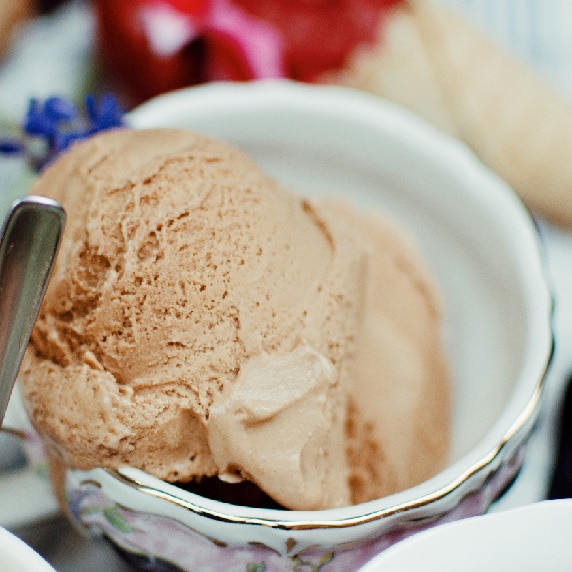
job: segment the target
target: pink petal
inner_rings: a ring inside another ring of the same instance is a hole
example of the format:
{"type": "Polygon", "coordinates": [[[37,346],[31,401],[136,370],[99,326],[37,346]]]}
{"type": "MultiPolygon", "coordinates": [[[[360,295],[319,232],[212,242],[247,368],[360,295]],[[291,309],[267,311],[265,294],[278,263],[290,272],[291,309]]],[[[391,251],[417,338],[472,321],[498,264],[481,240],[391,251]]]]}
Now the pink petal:
{"type": "Polygon", "coordinates": [[[213,79],[252,79],[286,77],[284,58],[285,46],[279,31],[262,20],[252,17],[226,0],[214,0],[205,31],[209,48],[216,52],[218,47],[230,57],[227,63],[236,66],[236,75],[233,76],[233,69],[217,69],[220,65],[224,66],[225,62],[217,62],[215,57],[213,64],[214,69],[208,70],[213,79]],[[245,70],[249,77],[244,77],[245,70]]]}
{"type": "Polygon", "coordinates": [[[162,2],[151,2],[142,6],[140,12],[141,23],[152,50],[159,56],[166,57],[173,55],[198,36],[201,31],[202,24],[193,14],[185,14],[162,2]]]}

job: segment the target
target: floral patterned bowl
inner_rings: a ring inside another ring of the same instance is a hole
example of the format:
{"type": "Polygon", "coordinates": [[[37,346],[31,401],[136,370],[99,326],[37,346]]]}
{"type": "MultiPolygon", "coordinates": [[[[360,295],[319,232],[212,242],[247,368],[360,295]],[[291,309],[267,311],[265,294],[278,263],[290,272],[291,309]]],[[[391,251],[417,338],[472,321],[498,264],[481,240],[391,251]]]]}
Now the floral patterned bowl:
{"type": "Polygon", "coordinates": [[[286,185],[306,194],[351,195],[356,202],[383,209],[402,221],[419,243],[444,292],[446,341],[454,379],[453,442],[449,466],[433,478],[413,488],[360,505],[315,512],[302,512],[242,507],[204,498],[134,469],[80,471],[53,464],[52,477],[60,502],[73,521],[89,532],[106,537],[130,560],[147,570],[304,571],[354,570],[395,542],[427,527],[484,512],[516,478],[526,453],[526,444],[537,414],[545,375],[552,356],[552,299],[544,278],[542,255],[534,223],[509,188],[484,168],[466,148],[388,103],[344,89],[276,81],[245,84],[212,84],[163,95],[133,111],[127,119],[133,127],[177,126],[203,131],[242,147],[259,165],[286,185]]]}

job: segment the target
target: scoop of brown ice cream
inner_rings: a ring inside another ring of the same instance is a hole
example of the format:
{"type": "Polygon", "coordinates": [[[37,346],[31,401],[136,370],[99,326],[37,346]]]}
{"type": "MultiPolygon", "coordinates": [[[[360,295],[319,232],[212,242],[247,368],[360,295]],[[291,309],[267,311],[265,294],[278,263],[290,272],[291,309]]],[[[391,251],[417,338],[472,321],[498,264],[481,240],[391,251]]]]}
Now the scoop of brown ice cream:
{"type": "Polygon", "coordinates": [[[76,468],[136,466],[168,481],[187,481],[216,474],[227,480],[250,479],[287,508],[318,509],[366,500],[422,480],[442,467],[448,444],[448,376],[441,344],[439,300],[427,271],[407,239],[390,224],[357,215],[347,205],[311,203],[284,191],[238,150],[210,138],[181,130],[116,130],[77,144],[43,173],[32,192],[56,198],[67,208],[68,222],[55,271],[20,372],[25,406],[53,456],[76,468]]]}

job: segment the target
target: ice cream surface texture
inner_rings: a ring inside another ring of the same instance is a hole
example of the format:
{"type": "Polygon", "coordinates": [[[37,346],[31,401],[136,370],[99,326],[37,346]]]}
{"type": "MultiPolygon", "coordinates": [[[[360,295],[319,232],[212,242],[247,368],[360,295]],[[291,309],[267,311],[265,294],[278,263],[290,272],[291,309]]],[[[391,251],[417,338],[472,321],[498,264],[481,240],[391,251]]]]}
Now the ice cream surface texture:
{"type": "Polygon", "coordinates": [[[286,191],[264,174],[241,151],[216,140],[186,131],[117,129],[74,145],[42,173],[31,191],[61,200],[69,219],[54,273],[21,370],[20,380],[25,405],[51,456],[74,468],[134,466],[174,483],[218,475],[225,481],[250,480],[286,508],[321,509],[365,501],[414,485],[437,472],[447,459],[449,436],[449,375],[441,339],[441,302],[428,270],[406,233],[382,215],[360,214],[347,204],[331,200],[311,201],[286,191]]]}

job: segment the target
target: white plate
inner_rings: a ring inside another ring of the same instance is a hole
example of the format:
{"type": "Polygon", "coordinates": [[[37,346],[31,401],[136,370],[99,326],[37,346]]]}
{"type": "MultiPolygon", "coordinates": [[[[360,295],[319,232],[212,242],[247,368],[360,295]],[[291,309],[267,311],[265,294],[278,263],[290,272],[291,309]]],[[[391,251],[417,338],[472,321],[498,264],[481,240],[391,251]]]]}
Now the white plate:
{"type": "Polygon", "coordinates": [[[0,569],[3,572],[55,572],[53,568],[37,553],[33,549],[7,530],[0,528],[0,569]]]}
{"type": "Polygon", "coordinates": [[[572,569],[572,500],[541,502],[507,511],[450,523],[413,536],[382,553],[358,572],[399,572],[419,570],[425,572],[512,572],[560,572],[572,569]]]}

